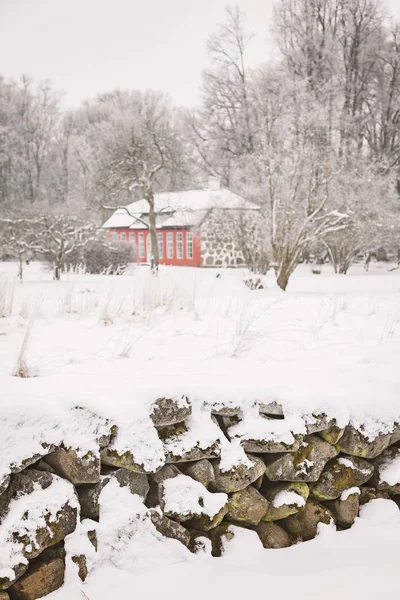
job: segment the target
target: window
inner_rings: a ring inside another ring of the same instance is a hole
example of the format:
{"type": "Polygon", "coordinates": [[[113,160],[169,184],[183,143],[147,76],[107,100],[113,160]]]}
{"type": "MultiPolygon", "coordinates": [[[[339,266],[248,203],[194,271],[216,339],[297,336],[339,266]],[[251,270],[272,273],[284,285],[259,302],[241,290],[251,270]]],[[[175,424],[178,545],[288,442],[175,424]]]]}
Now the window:
{"type": "Polygon", "coordinates": [[[122,242],[126,242],[126,234],[125,232],[121,232],[119,235],[119,241],[122,242]]]}
{"type": "Polygon", "coordinates": [[[111,240],[115,242],[119,240],[119,237],[117,232],[112,232],[111,235],[111,240]]]}
{"type": "Polygon", "coordinates": [[[187,232],[186,235],[186,256],[188,259],[192,259],[193,257],[193,235],[191,232],[187,232]]]}
{"type": "Polygon", "coordinates": [[[135,234],[134,232],[130,232],[129,235],[129,240],[130,244],[135,245],[135,234]]]}
{"type": "Polygon", "coordinates": [[[145,258],[145,249],[144,238],[144,234],[143,232],[139,232],[138,236],[139,254],[139,258],[145,258]]]}
{"type": "Polygon", "coordinates": [[[163,234],[161,233],[157,233],[157,239],[159,258],[162,259],[163,257],[163,234]]]}
{"type": "Polygon", "coordinates": [[[173,259],[174,255],[173,235],[173,232],[169,232],[165,235],[167,235],[167,258],[169,259],[173,259]]]}
{"type": "Polygon", "coordinates": [[[176,250],[178,260],[183,258],[183,234],[180,232],[179,231],[176,235],[176,245],[177,247],[176,250]]]}

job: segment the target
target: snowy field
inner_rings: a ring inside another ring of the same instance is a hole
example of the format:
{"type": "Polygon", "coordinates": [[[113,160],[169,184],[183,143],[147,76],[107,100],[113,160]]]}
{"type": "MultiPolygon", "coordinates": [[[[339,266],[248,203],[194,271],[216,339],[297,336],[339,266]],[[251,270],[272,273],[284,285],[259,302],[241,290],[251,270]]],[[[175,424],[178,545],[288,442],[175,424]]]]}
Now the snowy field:
{"type": "MultiPolygon", "coordinates": [[[[185,394],[194,402],[245,406],[253,401],[282,403],[286,416],[325,412],[343,423],[364,424],[367,433],[389,430],[400,417],[400,270],[389,271],[389,265],[371,265],[369,274],[356,265],[347,276],[334,275],[330,266],[324,266],[321,275],[313,275],[309,266],[301,266],[293,276],[286,293],[277,288],[271,273],[264,280],[265,290],[250,291],[242,282],[249,274],[239,270],[210,270],[164,267],[156,279],[142,266],[121,277],[68,274],[59,282],[52,281],[51,274],[38,264],[27,266],[23,284],[16,279],[17,266],[0,262],[0,419],[14,412],[33,424],[40,414],[62,415],[69,407],[86,406],[114,420],[121,427],[134,420],[151,401],[160,396],[185,394]],[[12,376],[21,367],[27,378],[12,376]]],[[[192,555],[175,540],[159,539],[155,532],[143,531],[123,553],[94,571],[80,591],[68,578],[65,588],[51,596],[60,600],[104,600],[142,596],[171,600],[225,597],[231,600],[241,600],[251,585],[255,593],[283,599],[375,599],[378,594],[393,594],[400,586],[399,552],[400,512],[392,501],[376,500],[364,507],[352,530],[336,533],[326,525],[315,540],[283,550],[264,550],[254,532],[238,530],[223,559],[192,555]]],[[[115,517],[115,502],[125,507],[130,500],[121,489],[121,499],[104,496],[104,523],[112,529],[126,526],[115,517]],[[114,505],[113,514],[106,502],[114,505]]],[[[0,447],[7,443],[5,432],[0,447]]]]}
{"type": "Polygon", "coordinates": [[[373,265],[368,274],[358,265],[346,276],[335,275],[327,265],[321,275],[312,275],[310,267],[302,266],[295,272],[286,294],[276,287],[271,273],[265,279],[266,290],[251,291],[242,283],[248,273],[238,270],[223,271],[168,267],[162,268],[158,278],[153,278],[146,267],[138,267],[123,277],[66,275],[60,283],[52,281],[51,274],[39,265],[28,266],[22,285],[15,278],[16,266],[4,262],[0,267],[0,302],[5,318],[0,319],[0,373],[3,390],[14,396],[49,392],[53,401],[69,394],[73,406],[81,399],[99,409],[132,410],[147,397],[154,400],[154,394],[178,393],[209,402],[228,401],[238,404],[255,400],[280,402],[288,409],[327,412],[340,420],[367,420],[371,416],[387,421],[400,415],[398,358],[400,349],[400,269],[389,273],[387,265],[373,265]],[[28,381],[11,377],[27,330],[29,339],[24,357],[28,374],[35,378],[28,381]]]}

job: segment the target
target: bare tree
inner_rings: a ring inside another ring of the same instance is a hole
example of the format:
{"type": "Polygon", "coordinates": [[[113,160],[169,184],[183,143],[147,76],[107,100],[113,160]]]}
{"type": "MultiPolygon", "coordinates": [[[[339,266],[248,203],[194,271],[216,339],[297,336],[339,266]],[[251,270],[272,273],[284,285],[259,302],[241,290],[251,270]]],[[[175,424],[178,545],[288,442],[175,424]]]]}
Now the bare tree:
{"type": "Polygon", "coordinates": [[[9,233],[5,240],[5,245],[11,248],[19,260],[20,268],[19,276],[22,280],[22,266],[21,261],[27,252],[41,255],[53,265],[53,279],[60,280],[62,269],[69,254],[85,246],[96,238],[97,227],[89,223],[85,223],[76,216],[64,215],[45,215],[38,213],[34,213],[29,216],[25,215],[1,219],[1,225],[7,229],[9,233]]]}
{"type": "MultiPolygon", "coordinates": [[[[157,213],[158,209],[155,204],[155,191],[161,187],[167,186],[174,172],[184,168],[182,141],[178,130],[174,128],[173,117],[164,96],[153,93],[148,93],[144,95],[132,122],[127,125],[123,124],[106,152],[99,176],[99,182],[105,191],[105,195],[112,199],[118,199],[122,193],[138,191],[140,195],[146,202],[148,206],[148,221],[144,221],[149,230],[151,245],[151,270],[157,273],[159,257],[156,229],[157,213]]],[[[113,206],[103,204],[103,208],[114,210],[118,207],[119,203],[113,206]]]]}

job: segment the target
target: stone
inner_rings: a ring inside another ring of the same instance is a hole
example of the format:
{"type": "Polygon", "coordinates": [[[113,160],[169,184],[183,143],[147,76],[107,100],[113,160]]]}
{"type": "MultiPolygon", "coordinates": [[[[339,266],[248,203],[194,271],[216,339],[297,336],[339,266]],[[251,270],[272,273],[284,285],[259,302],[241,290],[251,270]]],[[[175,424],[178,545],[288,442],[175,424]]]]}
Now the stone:
{"type": "Polygon", "coordinates": [[[335,500],[326,503],[327,508],[332,511],[336,519],[338,525],[344,528],[348,528],[352,526],[359,512],[360,498],[360,492],[357,487],[355,492],[351,493],[344,499],[339,498],[335,500]]]}
{"type": "Polygon", "coordinates": [[[88,530],[87,532],[87,536],[90,542],[93,546],[96,552],[97,552],[98,547],[97,532],[94,528],[93,530],[88,530]]]}
{"type": "Polygon", "coordinates": [[[271,416],[276,416],[283,417],[284,415],[283,409],[281,405],[275,401],[272,401],[267,403],[261,402],[258,405],[259,413],[264,415],[271,416]]]}
{"type": "Polygon", "coordinates": [[[167,479],[174,477],[182,473],[175,465],[171,464],[167,464],[162,467],[158,472],[150,474],[150,479],[159,485],[160,484],[167,479]]]}
{"type": "Polygon", "coordinates": [[[365,458],[375,458],[383,452],[389,445],[391,441],[392,434],[381,434],[377,436],[372,440],[368,439],[362,432],[349,425],[345,429],[343,436],[340,439],[337,445],[339,451],[349,455],[365,458]]]}
{"type": "Polygon", "coordinates": [[[167,464],[196,461],[203,459],[217,458],[220,454],[220,447],[219,438],[207,446],[203,446],[196,440],[195,436],[191,437],[189,428],[184,422],[158,429],[159,437],[163,442],[165,455],[167,464]]]}
{"type": "Polygon", "coordinates": [[[9,485],[10,481],[10,477],[9,475],[5,475],[0,482],[0,495],[4,493],[7,489],[9,485]]]}
{"type": "Polygon", "coordinates": [[[75,449],[60,449],[55,452],[50,454],[44,459],[54,470],[58,475],[69,480],[73,485],[92,484],[97,483],[100,479],[100,458],[90,451],[81,457],[75,449]]]}
{"type": "Polygon", "coordinates": [[[10,597],[7,592],[0,592],[0,600],[10,600],[10,597]]]}
{"type": "Polygon", "coordinates": [[[53,467],[48,463],[47,463],[45,459],[41,459],[31,467],[34,469],[40,471],[44,471],[49,473],[56,474],[56,473],[53,467]]]}
{"type": "Polygon", "coordinates": [[[266,467],[264,463],[259,457],[248,455],[248,459],[251,461],[251,466],[241,464],[228,471],[223,472],[220,470],[219,461],[213,461],[213,465],[215,477],[215,482],[210,484],[210,489],[217,492],[233,493],[241,490],[247,487],[258,479],[264,475],[266,467]]]}
{"type": "Polygon", "coordinates": [[[227,520],[245,525],[254,526],[260,522],[267,513],[269,505],[268,500],[263,496],[253,487],[251,486],[237,492],[233,493],[228,502],[228,510],[226,516],[227,520]]]}
{"type": "Polygon", "coordinates": [[[138,473],[144,473],[145,471],[142,465],[136,462],[132,452],[126,451],[121,454],[116,450],[109,447],[106,447],[101,450],[100,454],[101,462],[105,465],[111,466],[119,468],[123,468],[130,471],[138,473]]]}
{"type": "Polygon", "coordinates": [[[13,568],[14,574],[11,578],[7,577],[0,577],[0,594],[2,590],[8,589],[11,585],[13,583],[17,580],[21,578],[28,569],[28,565],[20,563],[21,564],[14,565],[13,568]]]}
{"type": "Polygon", "coordinates": [[[156,427],[164,427],[182,422],[191,415],[192,408],[185,396],[182,396],[179,400],[172,398],[160,398],[155,401],[151,408],[150,417],[156,427]]]}
{"type": "Polygon", "coordinates": [[[351,456],[345,457],[338,457],[329,462],[318,481],[309,488],[312,496],[320,500],[334,500],[340,497],[343,492],[348,489],[359,486],[365,483],[372,477],[374,470],[373,465],[360,458],[351,456]]]}
{"type": "Polygon", "coordinates": [[[25,457],[22,461],[18,463],[14,463],[10,464],[10,472],[14,474],[19,473],[24,470],[33,465],[37,462],[44,456],[51,452],[55,451],[57,449],[56,446],[45,443],[40,443],[41,451],[32,455],[25,457]]]}
{"type": "Polygon", "coordinates": [[[51,593],[57,590],[63,585],[65,568],[64,563],[61,559],[57,558],[47,562],[38,561],[35,565],[30,568],[24,576],[11,586],[10,593],[13,600],[35,600],[51,593]]]}
{"type": "Polygon", "coordinates": [[[370,481],[370,485],[378,490],[387,492],[389,494],[393,495],[400,494],[400,448],[396,446],[393,446],[388,448],[378,457],[373,462],[373,464],[375,469],[374,474],[370,481]],[[395,464],[399,466],[392,468],[392,473],[388,470],[395,464]]]}
{"type": "Polygon", "coordinates": [[[217,527],[209,531],[208,534],[212,544],[212,556],[217,557],[221,557],[224,552],[227,542],[231,541],[234,537],[234,531],[229,523],[223,522],[217,527]]]}
{"type": "Polygon", "coordinates": [[[264,548],[270,549],[272,548],[277,549],[281,548],[285,548],[291,545],[291,541],[289,536],[287,532],[281,527],[272,522],[268,522],[262,521],[255,529],[264,548]]]}
{"type": "Polygon", "coordinates": [[[400,425],[398,424],[396,424],[390,438],[390,445],[398,443],[400,440],[400,425]]]}
{"type": "Polygon", "coordinates": [[[298,512],[305,504],[309,495],[309,486],[305,483],[301,483],[291,482],[293,483],[272,484],[264,483],[261,492],[269,501],[269,510],[263,518],[264,521],[274,521],[283,519],[298,512]]]}
{"type": "Polygon", "coordinates": [[[75,555],[71,557],[73,563],[77,565],[78,567],[78,575],[83,583],[86,579],[88,574],[87,561],[86,557],[83,553],[79,555],[75,555]]]}
{"type": "Polygon", "coordinates": [[[207,532],[212,529],[218,526],[222,521],[226,515],[228,509],[226,504],[214,516],[210,517],[209,515],[203,514],[198,517],[189,520],[187,525],[191,528],[201,531],[207,532]]]}
{"type": "Polygon", "coordinates": [[[97,520],[99,517],[99,497],[102,490],[107,483],[112,479],[116,479],[121,487],[128,487],[131,493],[139,495],[145,502],[149,489],[149,484],[147,476],[145,474],[129,471],[125,469],[119,469],[106,476],[102,477],[100,482],[94,485],[88,485],[80,486],[77,491],[81,508],[81,515],[86,518],[97,520]]]}
{"type": "Polygon", "coordinates": [[[327,462],[338,454],[334,446],[322,440],[316,435],[306,437],[297,452],[291,453],[281,454],[277,456],[267,456],[265,459],[267,477],[272,481],[299,482],[317,482],[327,462]]]}
{"type": "Polygon", "coordinates": [[[187,475],[191,477],[195,480],[201,482],[207,489],[210,485],[210,484],[215,482],[215,478],[214,471],[213,467],[210,461],[206,459],[202,459],[202,460],[195,462],[190,463],[182,467],[182,471],[187,475]]]}
{"type": "Polygon", "coordinates": [[[360,506],[365,504],[372,500],[379,499],[377,498],[390,500],[390,496],[387,492],[379,491],[372,487],[368,486],[362,486],[360,489],[360,495],[359,502],[360,506]]]}
{"type": "Polygon", "coordinates": [[[310,416],[305,416],[306,431],[308,435],[320,432],[329,428],[334,425],[335,421],[329,418],[324,414],[313,414],[310,416]]]}
{"type": "Polygon", "coordinates": [[[38,487],[45,489],[49,487],[54,481],[54,475],[48,472],[38,471],[34,469],[26,469],[26,470],[15,475],[9,489],[11,497],[14,498],[21,495],[30,494],[38,487]]]}
{"type": "Polygon", "coordinates": [[[176,539],[177,540],[187,547],[189,547],[191,540],[191,536],[189,531],[185,527],[169,518],[164,515],[155,509],[150,509],[150,517],[153,524],[158,532],[164,536],[168,538],[176,539]]]}
{"type": "Polygon", "coordinates": [[[234,407],[219,405],[215,406],[212,406],[210,411],[212,415],[218,416],[229,417],[234,417],[240,415],[241,411],[240,407],[232,406],[234,407]]]}
{"type": "MultiPolygon", "coordinates": [[[[22,554],[29,560],[37,557],[47,548],[57,544],[75,530],[78,510],[71,501],[73,496],[73,488],[71,484],[64,483],[71,487],[71,493],[67,493],[64,488],[66,502],[62,504],[60,499],[60,508],[56,513],[53,507],[48,512],[44,496],[42,509],[45,525],[35,529],[29,525],[24,534],[20,529],[18,522],[13,530],[12,521],[8,523],[9,532],[7,534],[7,538],[19,544],[22,554]]],[[[6,493],[0,496],[0,515],[6,515],[13,503],[17,503],[24,496],[30,494],[39,488],[45,490],[50,487],[54,480],[58,478],[50,473],[38,471],[31,469],[26,470],[13,476],[12,481],[6,493]]],[[[27,570],[25,565],[17,565],[15,569],[15,576],[11,581],[4,577],[0,582],[0,589],[6,589],[27,570]]],[[[31,509],[27,509],[27,523],[30,523],[30,513],[31,509]]],[[[52,502],[52,495],[50,491],[49,501],[52,502]]]]}
{"type": "Polygon", "coordinates": [[[263,454],[276,453],[293,452],[297,451],[300,447],[301,439],[299,435],[294,440],[292,444],[287,444],[282,442],[278,442],[273,440],[251,439],[246,439],[242,440],[241,444],[243,448],[246,452],[257,454],[258,453],[263,454]]]}
{"type": "Polygon", "coordinates": [[[336,445],[339,441],[343,435],[345,430],[344,428],[340,428],[335,425],[333,425],[327,429],[320,431],[319,434],[325,441],[333,445],[336,445]]]}
{"type": "Polygon", "coordinates": [[[280,522],[287,533],[299,540],[307,541],[316,537],[319,523],[328,524],[335,522],[334,514],[330,510],[313,499],[309,499],[303,509],[297,513],[288,517],[280,522]]]}
{"type": "Polygon", "coordinates": [[[190,528],[202,531],[207,531],[219,525],[227,512],[227,495],[222,493],[216,494],[210,493],[202,484],[185,475],[182,474],[175,478],[171,478],[161,483],[159,488],[160,502],[161,509],[166,516],[181,522],[188,522],[190,528]]]}

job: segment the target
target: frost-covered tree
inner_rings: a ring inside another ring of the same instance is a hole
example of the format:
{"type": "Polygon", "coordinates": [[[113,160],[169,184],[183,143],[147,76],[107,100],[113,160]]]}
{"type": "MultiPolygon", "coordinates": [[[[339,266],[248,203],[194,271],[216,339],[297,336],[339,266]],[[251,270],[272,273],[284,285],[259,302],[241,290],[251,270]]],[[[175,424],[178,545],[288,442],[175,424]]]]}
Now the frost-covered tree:
{"type": "Polygon", "coordinates": [[[143,221],[148,228],[151,242],[151,268],[155,273],[158,269],[159,256],[156,229],[157,213],[160,209],[155,206],[155,192],[161,189],[171,189],[171,183],[177,179],[177,175],[185,171],[184,148],[181,132],[174,119],[174,114],[165,96],[149,92],[137,98],[129,120],[124,119],[116,124],[111,140],[105,150],[102,165],[99,172],[98,184],[102,187],[106,202],[102,207],[108,210],[113,210],[120,206],[119,198],[131,196],[135,193],[145,200],[148,206],[148,220],[143,221]],[[110,199],[113,203],[110,207],[110,199]]]}

